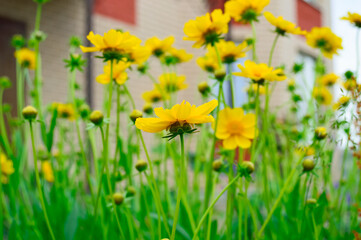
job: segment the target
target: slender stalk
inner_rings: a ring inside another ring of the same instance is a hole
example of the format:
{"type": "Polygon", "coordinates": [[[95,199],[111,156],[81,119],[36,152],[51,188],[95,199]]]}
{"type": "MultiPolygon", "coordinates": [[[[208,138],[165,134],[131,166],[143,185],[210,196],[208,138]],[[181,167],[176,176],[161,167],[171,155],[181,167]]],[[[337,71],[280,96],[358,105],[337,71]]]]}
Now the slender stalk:
{"type": "Polygon", "coordinates": [[[302,159],[301,157],[298,162],[289,175],[278,197],[272,207],[266,219],[257,234],[257,239],[261,237],[264,230],[271,218],[278,205],[282,199],[283,196],[292,179],[292,178],[296,171],[299,164],[301,163],[302,159]]]}
{"type": "Polygon", "coordinates": [[[217,196],[212,202],[208,208],[206,210],[201,218],[201,219],[196,228],[194,232],[194,234],[192,240],[193,240],[197,239],[197,235],[202,225],[208,214],[213,208],[216,203],[219,199],[224,193],[226,191],[227,191],[230,186],[235,183],[240,176],[240,174],[238,174],[232,181],[228,183],[228,184],[217,196]]]}
{"type": "Polygon", "coordinates": [[[253,44],[252,47],[252,57],[255,62],[258,62],[258,59],[256,53],[256,43],[257,41],[256,34],[254,21],[251,21],[252,31],[253,44]]]}
{"type": "Polygon", "coordinates": [[[43,212],[47,227],[50,233],[52,239],[55,240],[55,237],[52,229],[50,223],[47,213],[45,203],[43,196],[42,188],[41,186],[39,174],[37,159],[37,156],[35,144],[33,129],[31,120],[29,120],[30,131],[32,146],[34,162],[35,174],[36,182],[39,194],[39,196],[43,212]]]}
{"type": "Polygon", "coordinates": [[[167,218],[164,211],[161,203],[160,196],[156,181],[155,180],[154,174],[153,165],[151,160],[147,149],[145,143],[143,136],[140,130],[137,129],[137,132],[140,139],[147,158],[148,163],[150,172],[150,178],[153,184],[154,189],[155,193],[154,192],[153,196],[155,200],[158,204],[163,218],[163,222],[165,226],[165,228],[168,234],[171,235],[170,232],[168,224],[167,218]]]}
{"type": "Polygon", "coordinates": [[[127,95],[131,103],[133,109],[136,109],[135,101],[134,100],[127,87],[124,83],[123,85],[123,89],[124,87],[125,92],[127,95]]]}
{"type": "Polygon", "coordinates": [[[176,226],[177,224],[180,207],[180,203],[182,196],[183,185],[184,179],[183,177],[184,173],[184,164],[185,160],[184,151],[184,138],[183,134],[180,134],[181,150],[181,160],[180,158],[181,164],[180,163],[181,166],[179,176],[180,176],[179,181],[178,191],[177,196],[176,206],[175,213],[173,221],[173,224],[171,238],[169,239],[174,240],[175,238],[176,226]]]}
{"type": "Polygon", "coordinates": [[[278,40],[280,35],[278,34],[276,34],[276,35],[273,42],[270,52],[268,62],[268,66],[271,67],[273,56],[274,51],[276,46],[276,44],[278,40]]]}
{"type": "MultiPolygon", "coordinates": [[[[226,239],[231,240],[233,232],[232,231],[232,224],[234,208],[235,187],[234,185],[233,185],[227,193],[227,209],[226,215],[227,235],[226,233],[227,237],[226,239]]],[[[233,165],[234,164],[233,162],[235,155],[234,150],[231,155],[228,159],[229,168],[228,173],[228,182],[231,182],[234,176],[233,165]]]]}
{"type": "Polygon", "coordinates": [[[18,118],[20,119],[22,115],[22,110],[24,107],[24,71],[18,62],[16,62],[16,70],[17,74],[16,78],[17,82],[16,81],[17,93],[17,106],[18,118]]]}
{"type": "Polygon", "coordinates": [[[3,97],[4,89],[2,88],[0,88],[0,132],[3,139],[5,151],[8,156],[12,156],[13,154],[12,149],[11,149],[9,140],[5,125],[4,117],[3,112],[3,97]]]}
{"type": "MultiPolygon", "coordinates": [[[[5,207],[5,198],[3,202],[3,192],[2,179],[0,179],[0,214],[0,225],[1,223],[0,230],[0,239],[2,240],[3,238],[3,227],[5,222],[3,216],[5,211],[3,209],[3,203],[5,207]]],[[[2,165],[0,161],[0,174],[2,174],[2,165]]],[[[0,157],[2,153],[0,147],[0,157]]]]}

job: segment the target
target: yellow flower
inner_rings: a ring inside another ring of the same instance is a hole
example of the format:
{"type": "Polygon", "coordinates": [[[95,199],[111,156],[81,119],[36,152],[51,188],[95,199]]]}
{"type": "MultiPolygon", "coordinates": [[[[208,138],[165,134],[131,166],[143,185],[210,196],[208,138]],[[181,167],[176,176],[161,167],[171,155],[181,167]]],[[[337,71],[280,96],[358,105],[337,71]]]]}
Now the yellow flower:
{"type": "Polygon", "coordinates": [[[315,154],[315,150],[314,147],[310,146],[301,146],[297,148],[296,151],[299,154],[304,154],[306,156],[311,156],[315,154]]]}
{"type": "Polygon", "coordinates": [[[227,107],[219,112],[219,120],[216,133],[216,138],[224,140],[222,141],[224,149],[235,149],[236,147],[240,147],[244,149],[251,147],[251,140],[256,137],[256,119],[255,114],[251,113],[245,115],[242,108],[236,108],[232,109],[227,107]]]}
{"type": "Polygon", "coordinates": [[[248,23],[252,21],[258,21],[257,17],[260,15],[264,8],[266,6],[269,4],[269,0],[230,0],[225,3],[225,12],[229,14],[235,21],[244,23],[248,23]]]}
{"type": "Polygon", "coordinates": [[[141,130],[152,133],[159,132],[163,130],[168,130],[171,132],[177,132],[180,128],[186,130],[190,130],[196,124],[206,123],[215,121],[213,117],[209,115],[218,105],[218,100],[213,100],[198,107],[196,106],[184,101],[180,104],[174,105],[171,109],[155,108],[154,111],[155,115],[159,118],[138,118],[135,123],[136,127],[141,130]]]}
{"type": "Polygon", "coordinates": [[[327,136],[327,132],[326,128],[321,126],[322,127],[317,127],[315,130],[315,137],[320,140],[325,138],[327,136]]]}
{"type": "MultiPolygon", "coordinates": [[[[220,57],[223,63],[229,64],[235,62],[238,58],[242,58],[246,56],[246,52],[249,50],[247,42],[243,42],[237,46],[236,45],[233,41],[226,41],[222,40],[215,44],[219,52],[220,57]]],[[[215,49],[215,48],[210,46],[209,48],[208,46],[208,52],[207,54],[210,58],[217,59],[217,55],[215,49]]]]}
{"type": "Polygon", "coordinates": [[[275,32],[283,36],[287,35],[285,34],[287,33],[299,35],[304,35],[308,32],[304,31],[303,31],[293,23],[284,19],[283,18],[282,16],[278,16],[277,18],[270,12],[264,12],[264,15],[268,22],[274,26],[276,27],[276,28],[275,32]]]}
{"type": "Polygon", "coordinates": [[[203,16],[198,17],[194,20],[189,20],[184,26],[184,32],[186,36],[182,39],[186,40],[195,41],[193,47],[198,48],[204,45],[213,44],[219,41],[220,36],[228,32],[228,23],[230,20],[229,14],[223,14],[221,9],[215,9],[211,14],[207,13],[203,16]]]}
{"type": "MultiPolygon", "coordinates": [[[[122,62],[124,61],[121,61],[117,62],[113,62],[113,80],[116,81],[117,84],[121,85],[125,83],[128,77],[127,73],[125,71],[130,65],[130,63],[122,62]]],[[[109,60],[108,63],[108,64],[104,66],[103,71],[105,72],[96,77],[96,81],[102,84],[106,84],[110,83],[111,73],[111,64],[109,60]]]]}
{"type": "Polygon", "coordinates": [[[172,64],[176,64],[186,62],[192,59],[193,57],[193,55],[188,53],[183,49],[181,49],[171,48],[162,59],[162,62],[168,65],[172,64]]]}
{"type": "Polygon", "coordinates": [[[46,160],[47,161],[42,161],[41,164],[41,170],[43,174],[45,180],[49,182],[54,182],[54,176],[52,167],[50,162],[46,160]]]}
{"type": "Polygon", "coordinates": [[[128,54],[129,61],[135,64],[141,65],[142,64],[146,61],[147,61],[151,54],[150,50],[146,47],[142,46],[138,46],[131,50],[128,54]]]}
{"type": "Polygon", "coordinates": [[[35,52],[27,48],[23,48],[21,49],[16,51],[15,53],[15,57],[20,65],[23,67],[31,69],[35,69],[36,65],[36,59],[35,52]]]}
{"type": "Polygon", "coordinates": [[[347,106],[350,100],[350,97],[346,96],[341,96],[338,101],[339,102],[337,102],[333,105],[333,109],[336,110],[340,108],[341,107],[343,107],[347,106]]]}
{"type": "MultiPolygon", "coordinates": [[[[150,103],[154,103],[158,102],[162,100],[168,99],[169,95],[163,96],[162,93],[159,88],[160,88],[159,84],[158,86],[154,86],[154,88],[153,90],[147,91],[142,94],[142,98],[147,102],[150,103]]],[[[164,94],[166,94],[165,92],[164,94]]]]}
{"type": "Polygon", "coordinates": [[[7,182],[9,181],[8,177],[15,172],[14,168],[13,167],[13,162],[9,159],[7,158],[5,154],[1,153],[0,152],[0,156],[1,172],[1,176],[0,174],[1,179],[0,179],[3,184],[9,183],[7,182]]]}
{"type": "Polygon", "coordinates": [[[332,86],[336,83],[339,78],[339,76],[333,73],[332,73],[324,75],[320,79],[320,83],[324,86],[332,86]]]}
{"type": "Polygon", "coordinates": [[[329,27],[314,27],[310,32],[306,34],[306,40],[308,45],[314,48],[319,48],[325,57],[329,58],[333,58],[333,54],[338,54],[338,49],[343,49],[342,44],[342,39],[333,33],[329,27]]]}
{"type": "Polygon", "coordinates": [[[179,75],[179,76],[175,73],[163,73],[159,78],[160,86],[163,90],[164,89],[167,93],[174,92],[185,89],[188,87],[188,84],[185,84],[185,76],[183,75],[179,75]]]}
{"type": "Polygon", "coordinates": [[[259,84],[253,84],[255,83],[251,84],[247,89],[247,93],[248,92],[252,95],[256,94],[259,88],[259,95],[265,95],[266,91],[264,86],[259,84]]]}
{"type": "Polygon", "coordinates": [[[315,87],[313,90],[313,96],[319,104],[328,105],[331,103],[332,99],[332,95],[328,89],[324,87],[315,87]]]}
{"type": "Polygon", "coordinates": [[[75,118],[75,110],[73,104],[69,103],[65,104],[61,103],[53,103],[53,106],[57,108],[58,114],[59,117],[62,118],[70,120],[74,120],[75,118]]]}
{"type": "Polygon", "coordinates": [[[273,68],[268,66],[267,64],[263,63],[258,64],[250,60],[246,60],[243,67],[241,64],[236,65],[240,68],[241,72],[234,72],[233,75],[240,76],[247,78],[249,78],[255,82],[262,84],[265,80],[272,81],[279,81],[284,80],[287,78],[284,74],[282,69],[279,69],[273,70],[273,68]]]}
{"type": "Polygon", "coordinates": [[[355,79],[350,79],[346,80],[343,84],[343,86],[346,90],[350,91],[352,91],[357,87],[357,83],[355,79]]]}
{"type": "Polygon", "coordinates": [[[219,67],[218,61],[212,57],[206,56],[202,56],[204,57],[198,57],[196,61],[199,66],[204,70],[211,73],[215,72],[219,67]]]}
{"type": "Polygon", "coordinates": [[[145,46],[151,51],[151,53],[157,57],[159,57],[161,56],[172,47],[172,43],[173,44],[175,40],[174,36],[170,36],[162,40],[155,36],[150,38],[145,42],[145,46]]]}
{"type": "Polygon", "coordinates": [[[130,34],[129,32],[123,32],[111,29],[102,36],[97,34],[95,35],[92,31],[88,34],[87,38],[95,47],[89,47],[79,46],[83,52],[98,52],[96,51],[103,52],[117,52],[121,54],[125,54],[131,52],[134,48],[140,46],[141,40],[135,36],[130,34]]]}
{"type": "Polygon", "coordinates": [[[348,15],[341,18],[341,20],[346,20],[350,22],[350,23],[355,25],[356,27],[361,28],[361,15],[357,13],[354,13],[348,12],[348,15]]]}

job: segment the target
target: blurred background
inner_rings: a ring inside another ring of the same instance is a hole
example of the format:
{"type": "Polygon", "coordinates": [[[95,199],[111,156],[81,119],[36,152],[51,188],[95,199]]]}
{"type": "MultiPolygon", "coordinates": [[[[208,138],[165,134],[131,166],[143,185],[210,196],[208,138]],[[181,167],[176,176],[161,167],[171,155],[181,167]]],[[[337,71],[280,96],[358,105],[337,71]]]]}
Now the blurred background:
{"type": "MultiPolygon", "coordinates": [[[[128,31],[136,35],[144,41],[149,37],[156,36],[163,38],[172,35],[176,38],[175,47],[185,49],[195,56],[191,61],[180,65],[177,73],[186,75],[189,88],[181,93],[178,97],[198,104],[197,83],[207,79],[207,75],[201,71],[195,62],[196,58],[204,53],[205,49],[193,49],[191,42],[182,41],[184,23],[215,8],[223,8],[225,0],[52,0],[44,5],[42,15],[40,29],[47,34],[47,39],[40,45],[43,62],[44,91],[43,96],[45,104],[55,101],[62,102],[66,100],[67,82],[67,71],[64,66],[63,59],[69,58],[69,40],[71,36],[81,37],[83,45],[89,44],[85,37],[91,30],[98,34],[102,34],[112,28],[128,31]]],[[[347,70],[354,70],[356,54],[355,41],[356,31],[348,22],[339,20],[340,17],[346,15],[347,11],[361,12],[361,0],[271,0],[265,10],[270,11],[276,16],[282,15],[286,19],[295,23],[305,30],[309,30],[316,26],[331,26],[336,34],[343,38],[343,44],[344,50],[332,60],[324,59],[329,72],[340,74],[347,70]]],[[[13,94],[9,90],[4,101],[16,106],[15,89],[15,67],[14,50],[10,44],[11,37],[15,34],[22,34],[28,38],[34,27],[36,4],[31,0],[0,0],[0,75],[9,76],[13,82],[13,94]]],[[[273,66],[285,65],[287,70],[292,69],[293,62],[304,63],[304,73],[302,78],[306,80],[296,79],[300,85],[306,88],[313,85],[314,77],[314,68],[317,55],[316,51],[307,46],[304,37],[291,35],[290,37],[280,39],[275,50],[273,66]]],[[[88,64],[84,72],[77,76],[77,81],[81,87],[83,96],[93,108],[101,108],[103,89],[95,80],[95,77],[103,71],[103,64],[101,60],[92,58],[90,54],[86,54],[88,64]]],[[[261,16],[260,21],[256,26],[257,36],[257,51],[260,61],[266,62],[274,38],[273,27],[261,16]]],[[[150,80],[133,71],[128,82],[129,88],[135,98],[137,107],[141,108],[143,104],[140,93],[153,88],[150,80]]],[[[251,26],[231,23],[228,39],[240,43],[251,36],[251,26]]],[[[286,88],[287,82],[281,82],[277,84],[276,91],[272,96],[271,103],[273,107],[283,104],[289,98],[286,88]]],[[[240,106],[247,96],[244,89],[248,86],[248,82],[239,77],[235,82],[237,93],[236,105],[240,106]]],[[[161,67],[155,58],[150,60],[151,71],[154,76],[161,74],[161,67]]],[[[225,86],[225,96],[229,96],[230,88],[225,86]]],[[[247,58],[238,59],[238,63],[244,62],[247,58]]]]}

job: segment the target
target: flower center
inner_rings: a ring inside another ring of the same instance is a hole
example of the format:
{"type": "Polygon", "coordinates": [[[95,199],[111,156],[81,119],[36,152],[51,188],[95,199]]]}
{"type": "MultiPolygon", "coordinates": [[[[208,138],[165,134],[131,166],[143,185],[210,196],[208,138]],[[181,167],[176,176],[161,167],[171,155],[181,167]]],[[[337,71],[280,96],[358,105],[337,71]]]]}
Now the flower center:
{"type": "Polygon", "coordinates": [[[242,132],[244,128],[241,122],[242,121],[236,120],[232,120],[228,123],[227,128],[228,132],[232,134],[238,134],[242,132]]]}

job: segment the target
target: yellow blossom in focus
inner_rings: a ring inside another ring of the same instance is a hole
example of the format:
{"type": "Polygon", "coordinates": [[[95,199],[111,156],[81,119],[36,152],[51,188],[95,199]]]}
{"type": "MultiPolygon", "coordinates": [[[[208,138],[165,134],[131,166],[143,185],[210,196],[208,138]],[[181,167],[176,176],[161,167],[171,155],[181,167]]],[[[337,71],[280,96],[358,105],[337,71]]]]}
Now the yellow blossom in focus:
{"type": "Polygon", "coordinates": [[[189,85],[184,83],[186,78],[184,75],[178,75],[175,73],[163,73],[159,78],[160,86],[163,90],[164,89],[167,93],[174,92],[185,89],[188,87],[188,86],[189,85]]]}
{"type": "Polygon", "coordinates": [[[221,9],[215,9],[211,14],[206,12],[206,15],[198,17],[194,20],[189,20],[184,26],[184,32],[186,36],[182,39],[184,40],[195,41],[193,47],[198,48],[204,45],[213,44],[219,41],[220,35],[228,33],[228,23],[230,20],[229,14],[223,14],[221,9]]]}
{"type": "Polygon", "coordinates": [[[357,13],[354,13],[348,12],[348,15],[340,18],[342,20],[346,20],[350,22],[350,23],[355,25],[356,27],[361,28],[361,15],[357,13]]]}
{"type": "Polygon", "coordinates": [[[149,91],[144,92],[142,95],[142,97],[146,102],[151,103],[155,103],[169,98],[168,94],[164,93],[167,96],[163,96],[162,93],[159,88],[160,88],[159,84],[158,86],[154,86],[154,89],[149,91]]]}
{"type": "Polygon", "coordinates": [[[244,23],[248,23],[252,21],[258,21],[258,17],[261,13],[263,11],[264,7],[268,5],[270,1],[268,0],[230,0],[225,3],[225,12],[231,16],[235,21],[244,23]]]}
{"type": "Polygon", "coordinates": [[[161,56],[172,47],[172,43],[173,44],[175,40],[174,36],[170,36],[162,40],[155,36],[146,40],[145,45],[151,52],[154,56],[160,57],[161,56]]]}
{"type": "Polygon", "coordinates": [[[49,161],[45,160],[47,161],[42,161],[41,164],[41,170],[45,180],[52,183],[53,181],[54,183],[54,176],[52,167],[50,161],[49,161]]]}
{"type": "Polygon", "coordinates": [[[23,67],[31,69],[35,69],[36,65],[36,59],[35,52],[27,48],[23,48],[21,49],[16,51],[15,53],[15,57],[20,65],[23,67]]]}
{"type": "Polygon", "coordinates": [[[339,78],[339,76],[333,73],[332,73],[324,75],[320,79],[320,83],[324,86],[332,86],[336,83],[339,78]]]}
{"type": "Polygon", "coordinates": [[[179,128],[187,130],[191,129],[195,124],[207,123],[208,122],[213,122],[214,120],[213,116],[208,115],[218,106],[218,100],[213,100],[198,107],[192,105],[188,102],[184,101],[180,104],[174,105],[171,109],[155,108],[154,111],[155,115],[159,118],[138,118],[135,123],[136,127],[141,130],[148,132],[154,133],[159,132],[163,130],[167,130],[171,132],[177,132],[179,128]]]}
{"type": "Polygon", "coordinates": [[[258,64],[250,60],[246,60],[243,67],[241,64],[236,65],[240,68],[241,72],[234,72],[233,75],[240,76],[247,78],[249,78],[255,82],[262,84],[265,80],[270,81],[281,81],[286,79],[286,77],[282,69],[277,69],[273,70],[273,68],[268,66],[267,64],[263,63],[258,64]]]}
{"type": "Polygon", "coordinates": [[[1,176],[0,174],[1,179],[0,179],[3,184],[7,184],[9,180],[9,176],[15,172],[13,165],[13,162],[9,159],[8,159],[6,155],[2,153],[0,153],[0,157],[1,171],[1,176]]]}
{"type": "Polygon", "coordinates": [[[313,90],[313,96],[319,104],[328,105],[332,102],[332,95],[329,90],[325,87],[315,87],[313,90]]]}
{"type": "MultiPolygon", "coordinates": [[[[249,50],[247,42],[242,42],[241,44],[237,45],[232,41],[226,41],[222,40],[215,44],[219,52],[220,57],[222,62],[228,64],[235,62],[238,58],[242,58],[246,56],[246,52],[249,50]]],[[[208,49],[208,54],[207,54],[210,58],[217,59],[217,54],[214,47],[209,46],[208,49]]]]}
{"type": "MultiPolygon", "coordinates": [[[[125,71],[130,65],[130,63],[128,63],[121,61],[115,62],[114,60],[113,65],[113,75],[112,75],[114,82],[115,80],[117,84],[121,85],[125,83],[128,77],[127,73],[125,71]]],[[[96,81],[102,84],[106,84],[110,83],[111,73],[111,64],[109,60],[108,64],[103,67],[103,69],[104,73],[96,77],[96,81]]]]}
{"type": "Polygon", "coordinates": [[[256,137],[256,119],[255,114],[251,113],[245,114],[242,108],[236,108],[232,109],[227,107],[219,112],[219,120],[216,132],[216,137],[222,140],[223,147],[226,149],[234,149],[238,147],[245,149],[251,147],[251,140],[256,137]]]}
{"type": "Polygon", "coordinates": [[[306,41],[308,45],[314,48],[319,48],[325,57],[329,58],[333,59],[332,58],[334,54],[338,54],[338,49],[343,49],[342,44],[342,39],[333,33],[329,27],[314,27],[310,32],[306,34],[306,41]]]}
{"type": "Polygon", "coordinates": [[[336,110],[343,106],[347,106],[351,98],[347,96],[341,96],[338,101],[339,102],[337,102],[333,105],[333,109],[336,110]]]}
{"type": "Polygon", "coordinates": [[[275,32],[283,36],[287,35],[285,34],[287,33],[299,35],[304,35],[308,32],[304,31],[303,31],[293,23],[284,19],[283,18],[282,16],[278,16],[277,18],[270,12],[264,12],[264,15],[268,22],[274,26],[276,27],[276,28],[275,32]]]}
{"type": "Polygon", "coordinates": [[[219,69],[219,65],[217,59],[216,59],[212,57],[206,56],[202,56],[204,57],[198,57],[196,61],[199,67],[200,67],[207,72],[208,72],[212,73],[216,71],[215,70],[219,69]]]}
{"type": "Polygon", "coordinates": [[[135,36],[130,34],[129,32],[124,32],[118,31],[114,29],[111,29],[102,36],[98,34],[94,34],[92,31],[88,34],[87,38],[95,47],[89,47],[79,46],[83,52],[116,52],[122,54],[126,54],[130,52],[135,48],[139,46],[141,42],[141,40],[135,36]]]}

